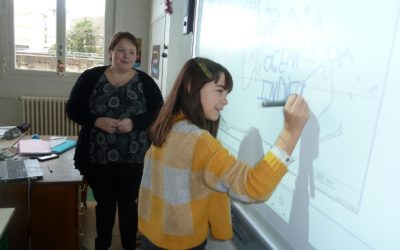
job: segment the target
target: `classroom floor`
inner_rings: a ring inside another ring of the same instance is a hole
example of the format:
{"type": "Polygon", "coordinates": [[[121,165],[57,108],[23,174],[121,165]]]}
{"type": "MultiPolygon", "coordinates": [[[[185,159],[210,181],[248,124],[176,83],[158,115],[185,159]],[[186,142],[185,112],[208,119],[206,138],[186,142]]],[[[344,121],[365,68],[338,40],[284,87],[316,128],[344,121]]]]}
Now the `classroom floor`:
{"type": "MultiPolygon", "coordinates": [[[[96,203],[90,188],[88,188],[87,193],[87,207],[86,211],[80,218],[81,222],[80,237],[80,250],[94,250],[94,241],[96,236],[96,232],[95,209],[96,203]]],[[[109,250],[123,250],[120,239],[119,227],[118,223],[118,219],[116,217],[113,233],[112,244],[109,250]]],[[[137,247],[137,250],[141,248],[137,247]]]]}
{"type": "MultiPolygon", "coordinates": [[[[80,250],[94,250],[94,241],[96,236],[95,219],[95,211],[96,201],[87,201],[87,209],[85,214],[81,215],[81,222],[80,245],[80,250]]],[[[120,240],[120,236],[118,228],[118,220],[116,220],[113,233],[112,244],[109,250],[123,250],[120,240]]]]}

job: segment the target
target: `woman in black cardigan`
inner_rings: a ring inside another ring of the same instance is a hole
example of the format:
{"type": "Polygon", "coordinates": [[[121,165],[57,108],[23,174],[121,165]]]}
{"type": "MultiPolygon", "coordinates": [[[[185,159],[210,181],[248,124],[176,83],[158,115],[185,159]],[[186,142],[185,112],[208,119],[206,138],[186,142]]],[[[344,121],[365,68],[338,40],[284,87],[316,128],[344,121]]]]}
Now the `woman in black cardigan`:
{"type": "Polygon", "coordinates": [[[96,210],[96,222],[97,236],[95,242],[95,249],[108,249],[111,244],[112,232],[115,220],[116,209],[118,208],[119,222],[122,246],[126,249],[136,249],[137,211],[137,197],[142,174],[144,155],[150,145],[147,135],[147,129],[157,116],[159,109],[164,102],[160,90],[152,78],[142,71],[131,67],[136,60],[138,46],[136,38],[128,32],[119,32],[114,35],[109,47],[109,52],[112,63],[108,66],[101,66],[86,70],[78,79],[71,92],[67,106],[67,114],[70,119],[81,125],[74,159],[76,167],[87,179],[97,203],[96,210]]]}

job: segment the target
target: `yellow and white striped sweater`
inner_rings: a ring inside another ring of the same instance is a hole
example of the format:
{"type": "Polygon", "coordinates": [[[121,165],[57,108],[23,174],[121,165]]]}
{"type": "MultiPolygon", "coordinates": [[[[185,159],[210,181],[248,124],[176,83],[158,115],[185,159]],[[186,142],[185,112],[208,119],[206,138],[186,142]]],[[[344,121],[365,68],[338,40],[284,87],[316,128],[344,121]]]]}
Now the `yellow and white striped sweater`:
{"type": "Polygon", "coordinates": [[[155,147],[153,144],[146,154],[142,181],[139,193],[139,230],[143,234],[157,246],[168,249],[187,249],[201,244],[207,237],[209,228],[213,237],[222,240],[232,238],[232,228],[230,214],[230,203],[229,196],[245,202],[264,201],[269,197],[279,182],[287,171],[286,165],[272,153],[268,152],[253,168],[237,160],[208,132],[197,127],[186,120],[179,119],[174,125],[162,147],[155,147]]]}

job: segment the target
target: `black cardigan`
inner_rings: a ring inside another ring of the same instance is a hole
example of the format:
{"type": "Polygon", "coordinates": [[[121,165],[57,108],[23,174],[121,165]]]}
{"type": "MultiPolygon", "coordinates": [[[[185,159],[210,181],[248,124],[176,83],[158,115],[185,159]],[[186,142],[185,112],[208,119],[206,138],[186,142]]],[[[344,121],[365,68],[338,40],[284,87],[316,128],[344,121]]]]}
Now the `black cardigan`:
{"type": "MultiPolygon", "coordinates": [[[[76,168],[84,175],[86,172],[89,160],[90,131],[93,127],[95,122],[98,117],[89,112],[89,103],[92,92],[101,75],[102,75],[108,66],[100,66],[84,71],[79,77],[71,91],[66,108],[67,116],[73,121],[81,125],[81,130],[80,130],[76,147],[74,159],[76,168]]],[[[146,130],[155,119],[163,103],[163,99],[159,88],[153,79],[148,75],[142,71],[135,69],[139,75],[140,82],[142,82],[143,90],[145,96],[147,108],[147,112],[143,114],[137,115],[130,117],[133,122],[135,130],[146,130]]]]}

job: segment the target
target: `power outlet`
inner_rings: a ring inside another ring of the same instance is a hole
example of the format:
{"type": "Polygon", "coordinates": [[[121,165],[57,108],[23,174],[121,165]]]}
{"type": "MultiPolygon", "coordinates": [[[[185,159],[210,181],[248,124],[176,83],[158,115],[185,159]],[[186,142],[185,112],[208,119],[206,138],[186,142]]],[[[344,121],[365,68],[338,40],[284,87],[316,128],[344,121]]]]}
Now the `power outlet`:
{"type": "Polygon", "coordinates": [[[188,24],[188,16],[184,16],[183,21],[183,34],[185,34],[185,35],[189,33],[188,28],[189,27],[188,24]]]}

